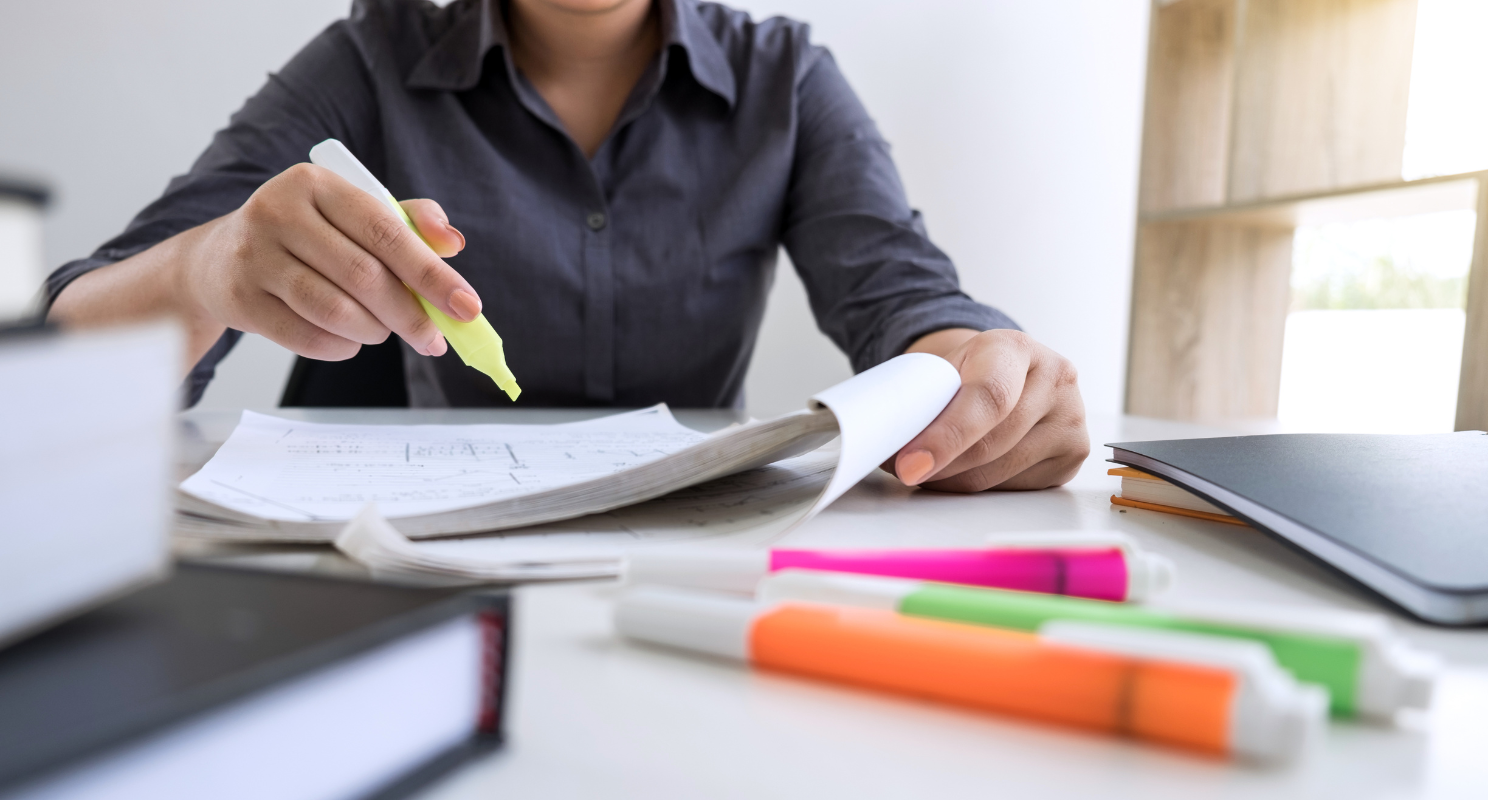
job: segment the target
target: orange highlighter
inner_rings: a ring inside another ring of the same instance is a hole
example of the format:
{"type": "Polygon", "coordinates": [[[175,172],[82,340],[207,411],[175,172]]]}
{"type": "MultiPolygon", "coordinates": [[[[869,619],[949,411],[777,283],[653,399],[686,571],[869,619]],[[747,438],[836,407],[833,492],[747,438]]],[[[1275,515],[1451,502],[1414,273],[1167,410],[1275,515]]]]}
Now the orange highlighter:
{"type": "Polygon", "coordinates": [[[1265,645],[1210,636],[1080,623],[1051,623],[1036,634],[904,616],[888,611],[793,602],[771,606],[734,596],[648,585],[626,593],[617,603],[615,622],[619,632],[628,638],[749,662],[760,667],[1171,745],[1206,753],[1268,763],[1291,761],[1321,735],[1326,718],[1327,694],[1321,687],[1299,683],[1277,664],[1265,645]]]}

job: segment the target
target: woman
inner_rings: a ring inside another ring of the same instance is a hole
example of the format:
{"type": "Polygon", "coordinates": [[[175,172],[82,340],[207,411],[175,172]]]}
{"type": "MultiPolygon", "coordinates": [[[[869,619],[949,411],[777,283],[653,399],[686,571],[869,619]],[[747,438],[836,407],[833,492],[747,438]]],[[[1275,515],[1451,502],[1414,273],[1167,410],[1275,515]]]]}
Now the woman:
{"type": "Polygon", "coordinates": [[[964,387],[938,419],[888,464],[906,484],[962,491],[1041,488],[1068,481],[1088,453],[1082,406],[1070,363],[1023,334],[1004,315],[961,294],[952,264],[927,238],[918,215],[909,208],[883,139],[825,50],[808,42],[806,25],[778,18],[757,23],[723,6],[678,0],[462,0],[444,8],[403,0],[358,0],[349,19],[329,27],[247,102],[191,169],[95,256],[63,266],[49,279],[50,318],[69,323],[99,323],[164,313],[182,318],[189,334],[189,400],[194,403],[241,331],[259,333],[306,357],[338,361],[394,333],[403,340],[409,398],[416,407],[499,403],[490,381],[462,366],[402,283],[461,321],[483,310],[506,340],[509,362],[534,405],[737,405],[780,243],[786,246],[807,287],[819,324],[861,371],[905,351],[940,354],[960,369],[964,387]],[[312,145],[339,138],[399,197],[439,198],[403,201],[428,246],[374,200],[327,171],[303,163],[312,145]]]}

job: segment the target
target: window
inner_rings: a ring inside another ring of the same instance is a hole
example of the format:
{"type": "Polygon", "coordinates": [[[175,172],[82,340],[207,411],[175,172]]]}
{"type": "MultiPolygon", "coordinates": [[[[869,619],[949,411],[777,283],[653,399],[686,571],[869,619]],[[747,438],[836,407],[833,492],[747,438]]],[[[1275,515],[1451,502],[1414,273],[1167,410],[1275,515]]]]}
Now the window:
{"type": "Polygon", "coordinates": [[[1474,211],[1460,210],[1393,218],[1334,223],[1298,228],[1294,240],[1291,306],[1286,325],[1278,415],[1284,430],[1303,431],[1404,433],[1445,432],[1453,430],[1465,319],[1464,306],[1475,223],[1474,211]]]}

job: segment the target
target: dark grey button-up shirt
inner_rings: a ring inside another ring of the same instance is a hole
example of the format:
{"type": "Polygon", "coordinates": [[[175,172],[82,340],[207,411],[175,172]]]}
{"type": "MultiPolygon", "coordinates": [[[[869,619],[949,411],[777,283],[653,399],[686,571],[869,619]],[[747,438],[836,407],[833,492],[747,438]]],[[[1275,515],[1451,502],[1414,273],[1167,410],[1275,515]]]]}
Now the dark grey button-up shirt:
{"type": "MultiPolygon", "coordinates": [[[[50,298],[78,276],[236,209],[267,179],[304,160],[313,144],[332,137],[342,140],[398,198],[435,198],[467,239],[467,249],[451,261],[482,297],[486,315],[505,340],[508,360],[524,391],[524,405],[644,405],[659,402],[698,407],[737,405],[781,243],[785,245],[806,287],[819,325],[862,371],[901,352],[920,335],[951,327],[1015,327],[1008,317],[963,295],[950,260],[928,240],[919,215],[909,207],[885,142],[826,50],[809,42],[807,25],[779,18],[757,22],[727,7],[690,0],[657,0],[665,45],[629,98],[611,133],[591,160],[575,145],[550,107],[511,62],[501,0],[460,0],[444,8],[402,0],[357,0],[350,18],[326,29],[247,102],[188,172],[92,257],[64,265],[48,280],[50,298]]],[[[428,360],[406,350],[410,396],[415,405],[487,405],[506,401],[488,378],[463,366],[454,353],[428,360]]],[[[194,403],[239,334],[230,330],[188,377],[188,397],[194,403]]]]}

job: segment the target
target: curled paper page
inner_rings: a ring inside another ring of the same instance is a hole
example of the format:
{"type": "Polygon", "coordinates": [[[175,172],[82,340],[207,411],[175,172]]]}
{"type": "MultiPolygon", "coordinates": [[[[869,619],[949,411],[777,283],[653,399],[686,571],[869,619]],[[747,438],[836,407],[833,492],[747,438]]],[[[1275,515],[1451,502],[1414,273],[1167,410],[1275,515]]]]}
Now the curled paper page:
{"type": "Polygon", "coordinates": [[[374,572],[423,572],[481,581],[503,581],[605,577],[615,574],[613,561],[528,563],[426,551],[425,546],[413,542],[397,531],[378,511],[375,503],[369,503],[346,526],[334,543],[337,548],[354,560],[366,566],[374,572]]]}
{"type": "Polygon", "coordinates": [[[902,355],[815,395],[811,400],[811,408],[828,408],[837,419],[841,443],[841,454],[831,482],[803,521],[813,516],[877,468],[928,426],[950,402],[961,386],[960,374],[950,363],[938,356],[918,353],[902,355]]]}

